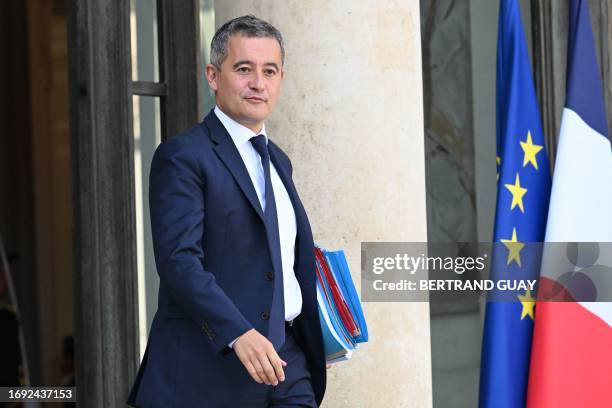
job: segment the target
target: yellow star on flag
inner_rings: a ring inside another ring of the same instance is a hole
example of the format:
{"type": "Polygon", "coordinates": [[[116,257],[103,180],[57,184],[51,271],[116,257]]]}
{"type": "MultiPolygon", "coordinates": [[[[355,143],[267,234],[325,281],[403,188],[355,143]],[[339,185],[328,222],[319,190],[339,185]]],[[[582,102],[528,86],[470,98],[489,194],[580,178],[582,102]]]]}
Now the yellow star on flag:
{"type": "Polygon", "coordinates": [[[540,145],[533,144],[532,137],[530,131],[528,131],[527,138],[526,142],[520,141],[521,148],[524,152],[523,168],[530,162],[534,168],[538,171],[538,166],[536,156],[544,147],[540,145]]]}
{"type": "Polygon", "coordinates": [[[520,185],[519,175],[517,171],[515,179],[515,185],[509,184],[505,184],[505,187],[511,192],[512,196],[511,210],[515,208],[518,204],[519,209],[524,213],[523,196],[526,194],[528,190],[520,185]]]}
{"type": "Polygon", "coordinates": [[[521,320],[528,316],[534,321],[534,308],[536,303],[534,298],[533,298],[529,289],[528,288],[524,295],[518,295],[517,297],[520,301],[522,305],[521,320]]]}
{"type": "Polygon", "coordinates": [[[517,237],[516,228],[513,228],[512,238],[508,240],[509,239],[501,239],[501,242],[505,245],[508,250],[507,265],[510,265],[512,261],[515,261],[520,268],[521,264],[520,251],[524,248],[525,244],[519,241],[517,237]]]}

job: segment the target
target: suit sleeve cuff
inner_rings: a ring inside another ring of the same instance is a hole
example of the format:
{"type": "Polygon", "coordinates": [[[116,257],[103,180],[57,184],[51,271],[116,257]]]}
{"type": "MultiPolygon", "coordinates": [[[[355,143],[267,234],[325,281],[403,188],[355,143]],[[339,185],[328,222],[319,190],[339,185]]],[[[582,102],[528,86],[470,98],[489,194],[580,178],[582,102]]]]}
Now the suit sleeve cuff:
{"type": "Polygon", "coordinates": [[[211,340],[213,348],[213,352],[217,354],[226,354],[232,350],[230,343],[233,347],[233,344],[240,336],[248,331],[253,328],[248,321],[244,320],[245,321],[238,322],[231,328],[225,329],[227,330],[219,334],[219,336],[209,336],[209,340],[211,340]]]}
{"type": "Polygon", "coordinates": [[[238,339],[240,336],[236,338],[228,344],[228,347],[232,349],[233,349],[233,347],[235,343],[238,339]]]}

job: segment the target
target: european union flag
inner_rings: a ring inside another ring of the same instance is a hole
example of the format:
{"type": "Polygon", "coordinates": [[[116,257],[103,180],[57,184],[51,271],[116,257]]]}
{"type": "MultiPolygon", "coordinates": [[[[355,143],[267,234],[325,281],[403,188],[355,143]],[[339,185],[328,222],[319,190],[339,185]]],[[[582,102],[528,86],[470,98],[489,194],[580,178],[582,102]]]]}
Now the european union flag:
{"type": "MultiPolygon", "coordinates": [[[[497,145],[498,187],[494,237],[495,247],[492,269],[492,279],[512,279],[537,274],[539,263],[538,256],[529,256],[527,243],[544,241],[551,181],[540,116],[527,51],[518,0],[501,0],[499,18],[497,60],[497,145]]],[[[535,294],[527,290],[511,302],[487,302],[482,350],[479,397],[480,407],[512,407],[521,408],[525,407],[535,302],[535,294]]]]}

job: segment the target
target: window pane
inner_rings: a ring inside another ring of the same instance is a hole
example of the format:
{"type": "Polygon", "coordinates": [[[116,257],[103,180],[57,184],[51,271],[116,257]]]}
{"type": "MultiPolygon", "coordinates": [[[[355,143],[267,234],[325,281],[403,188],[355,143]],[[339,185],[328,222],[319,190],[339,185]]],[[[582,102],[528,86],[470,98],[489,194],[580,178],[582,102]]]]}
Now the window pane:
{"type": "Polygon", "coordinates": [[[141,356],[143,355],[150,326],[157,307],[157,293],[159,285],[159,280],[156,270],[152,245],[150,217],[148,202],[148,180],[151,162],[154,151],[161,141],[160,122],[160,102],[158,97],[133,96],[133,105],[134,138],[135,194],[137,243],[138,289],[139,297],[139,323],[141,356]]]}
{"type": "MultiPolygon", "coordinates": [[[[491,1],[482,13],[486,20],[475,20],[477,27],[470,26],[473,1],[454,2],[450,1],[432,2],[421,0],[421,20],[424,93],[428,240],[434,242],[478,242],[477,223],[475,160],[474,90],[487,96],[494,90],[495,83],[483,81],[474,77],[473,45],[496,37],[497,6],[491,1]]],[[[478,386],[480,357],[481,321],[478,302],[430,303],[433,407],[473,407],[478,405],[478,386]]],[[[495,176],[495,149],[482,152],[482,163],[491,166],[480,169],[495,176]]],[[[493,65],[478,67],[480,71],[495,72],[495,50],[486,49],[493,65]]],[[[486,130],[482,137],[495,141],[495,128],[486,130]]],[[[478,118],[487,117],[492,106],[488,104],[482,107],[488,111],[478,113],[478,118]]],[[[457,253],[456,256],[472,256],[472,253],[457,253]]],[[[495,116],[493,103],[491,118],[495,116]]]]}
{"type": "MultiPolygon", "coordinates": [[[[215,31],[214,0],[200,0],[200,36],[202,59],[204,66],[210,62],[210,44],[215,31]]],[[[212,91],[209,87],[207,82],[204,78],[200,83],[202,84],[201,94],[203,99],[203,104],[204,114],[214,107],[214,95],[212,91]]]]}
{"type": "Polygon", "coordinates": [[[137,81],[142,81],[159,82],[158,55],[157,18],[157,0],[131,0],[131,11],[130,15],[132,56],[132,80],[137,81]]]}

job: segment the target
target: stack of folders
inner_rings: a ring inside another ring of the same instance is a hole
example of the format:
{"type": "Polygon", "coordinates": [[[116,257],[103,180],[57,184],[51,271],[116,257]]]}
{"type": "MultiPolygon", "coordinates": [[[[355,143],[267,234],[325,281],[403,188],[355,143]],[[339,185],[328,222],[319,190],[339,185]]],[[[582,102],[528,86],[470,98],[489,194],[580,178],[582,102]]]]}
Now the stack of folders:
{"type": "Polygon", "coordinates": [[[317,295],[320,321],[322,330],[325,354],[327,363],[331,364],[349,359],[359,343],[368,342],[368,331],[361,305],[343,251],[329,251],[316,247],[315,251],[317,272],[317,295]]]}

